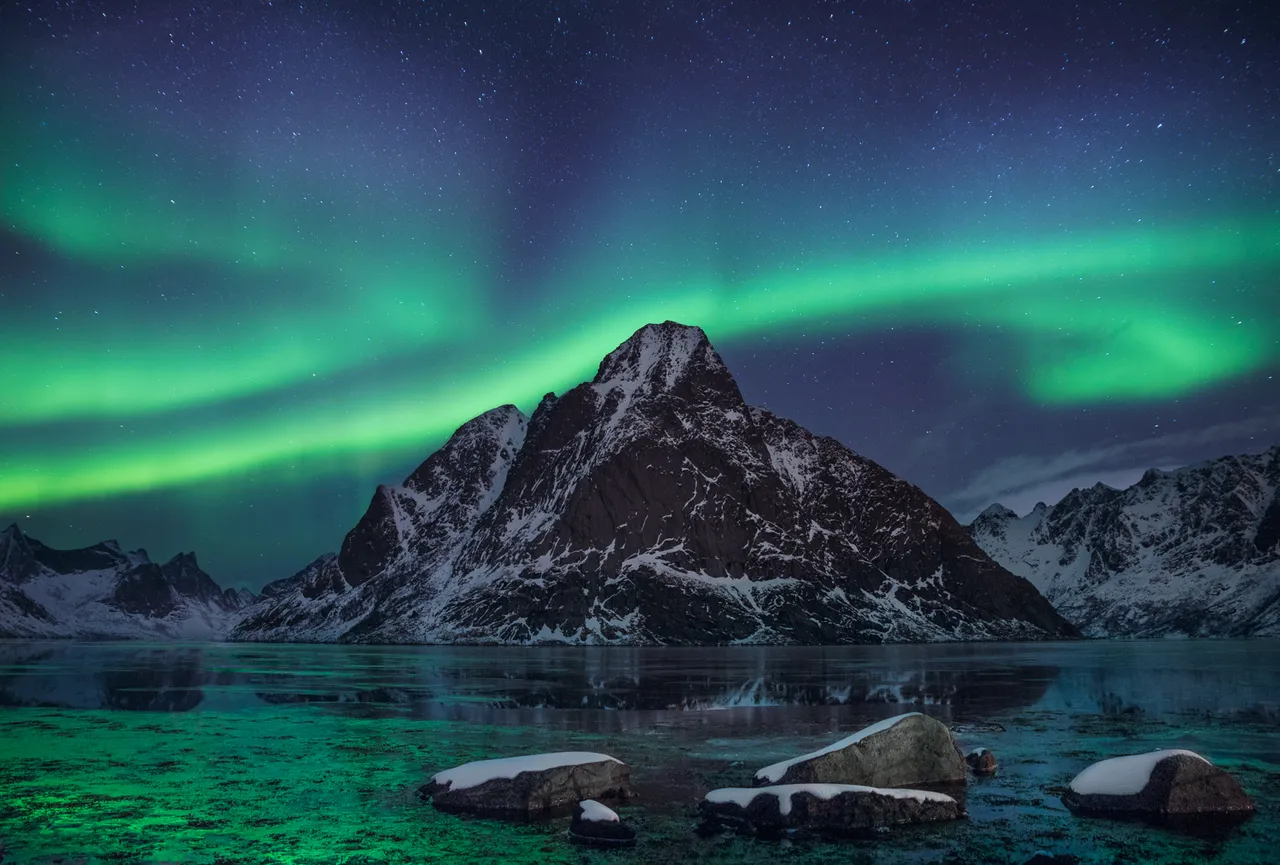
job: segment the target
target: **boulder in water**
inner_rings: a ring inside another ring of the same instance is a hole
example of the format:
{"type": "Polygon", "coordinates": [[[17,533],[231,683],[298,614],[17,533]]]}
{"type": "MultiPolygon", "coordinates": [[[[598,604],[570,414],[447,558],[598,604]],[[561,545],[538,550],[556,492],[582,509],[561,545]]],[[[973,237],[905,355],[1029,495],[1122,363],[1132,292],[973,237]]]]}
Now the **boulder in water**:
{"type": "Polygon", "coordinates": [[[608,848],[634,846],[636,835],[635,831],[621,821],[617,813],[598,801],[589,799],[578,803],[570,828],[570,838],[576,843],[592,846],[608,848]]]}
{"type": "Polygon", "coordinates": [[[913,712],[886,719],[863,729],[818,751],[765,767],[757,772],[754,782],[757,786],[807,784],[847,784],[891,788],[906,788],[921,784],[963,783],[966,778],[966,763],[949,729],[938,720],[913,712]]]}
{"type": "Polygon", "coordinates": [[[562,814],[586,799],[627,799],[630,794],[629,766],[610,756],[587,752],[560,752],[474,762],[438,773],[418,792],[442,810],[456,811],[508,819],[525,819],[562,814]]]}
{"type": "Polygon", "coordinates": [[[1255,812],[1255,806],[1234,778],[1196,753],[1185,750],[1165,750],[1115,758],[1095,763],[1076,776],[1061,800],[1073,813],[1100,816],[1178,821],[1235,823],[1246,819],[1255,812]]]}

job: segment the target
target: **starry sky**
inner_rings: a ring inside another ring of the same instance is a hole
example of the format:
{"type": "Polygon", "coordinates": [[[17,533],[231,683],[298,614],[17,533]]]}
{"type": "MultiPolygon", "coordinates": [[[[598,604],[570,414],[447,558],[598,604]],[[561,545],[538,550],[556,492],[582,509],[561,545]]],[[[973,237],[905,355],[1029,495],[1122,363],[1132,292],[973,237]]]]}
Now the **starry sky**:
{"type": "Polygon", "coordinates": [[[1280,437],[1280,9],[1259,2],[673,2],[90,2],[0,3],[0,519],[60,547],[113,538],[162,558],[190,548],[221,584],[258,587],[337,547],[379,482],[397,482],[469,417],[508,401],[525,408],[592,375],[601,357],[645,322],[671,319],[704,327],[749,400],[842,441],[923,488],[966,520],[997,499],[1020,511],[1096,481],[1124,487],[1145,469],[1264,449],[1280,437]]]}

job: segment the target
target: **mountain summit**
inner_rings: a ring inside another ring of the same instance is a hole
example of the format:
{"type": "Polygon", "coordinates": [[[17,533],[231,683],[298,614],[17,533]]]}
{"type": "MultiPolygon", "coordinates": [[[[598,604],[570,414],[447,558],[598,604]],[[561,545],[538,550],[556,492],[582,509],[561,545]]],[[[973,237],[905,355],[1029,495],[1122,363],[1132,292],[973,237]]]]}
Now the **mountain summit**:
{"type": "Polygon", "coordinates": [[[529,419],[508,405],[466,423],[399,486],[378,488],[366,514],[347,536],[338,555],[323,556],[296,575],[269,585],[233,632],[233,639],[299,641],[625,644],[816,643],[1049,638],[1076,634],[1031,584],[997,566],[943,508],[918,489],[838,443],[745,403],[733,378],[701,329],[667,322],[645,326],[603,360],[594,379],[558,397],[548,393],[529,419]]]}

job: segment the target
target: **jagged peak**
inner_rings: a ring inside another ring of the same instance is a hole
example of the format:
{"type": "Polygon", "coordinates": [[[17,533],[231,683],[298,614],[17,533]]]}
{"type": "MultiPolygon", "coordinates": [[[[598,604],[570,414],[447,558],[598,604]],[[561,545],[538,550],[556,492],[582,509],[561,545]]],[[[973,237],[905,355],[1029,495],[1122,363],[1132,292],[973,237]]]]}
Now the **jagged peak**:
{"type": "Polygon", "coordinates": [[[692,362],[696,362],[700,355],[715,368],[723,369],[723,364],[703,330],[699,327],[667,321],[660,324],[648,324],[641,328],[602,360],[592,385],[610,387],[621,384],[649,382],[663,385],[665,390],[672,388],[692,362]]]}
{"type": "Polygon", "coordinates": [[[176,554],[164,564],[165,567],[176,566],[189,566],[193,568],[199,569],[196,553],[193,551],[189,552],[180,552],[176,554]]]}
{"type": "Polygon", "coordinates": [[[0,532],[0,555],[4,551],[16,547],[20,547],[25,544],[26,537],[15,522],[0,532]]]}
{"type": "MultiPolygon", "coordinates": [[[[409,489],[421,491],[429,485],[436,469],[442,462],[451,459],[449,455],[468,449],[471,443],[492,437],[498,439],[500,446],[511,445],[517,452],[522,446],[528,429],[528,419],[515,405],[507,404],[485,412],[469,420],[457,428],[444,445],[430,456],[405,479],[402,486],[409,489]]],[[[374,496],[387,495],[388,491],[380,487],[374,496]]]]}
{"type": "Polygon", "coordinates": [[[1038,501],[1033,507],[1030,514],[1038,514],[1043,513],[1049,509],[1044,501],[1038,501]]]}
{"type": "Polygon", "coordinates": [[[978,519],[985,518],[989,520],[998,519],[1016,519],[1018,516],[1016,512],[1000,503],[996,502],[989,506],[979,514],[978,519]]]}
{"type": "Polygon", "coordinates": [[[458,429],[462,429],[474,424],[492,426],[496,429],[514,422],[527,422],[527,418],[515,404],[504,404],[479,415],[458,429]]]}
{"type": "Polygon", "coordinates": [[[507,435],[522,438],[522,431],[527,427],[528,419],[515,405],[507,404],[487,411],[467,421],[457,428],[445,445],[445,449],[455,443],[478,435],[501,434],[505,431],[507,435]]]}
{"type": "Polygon", "coordinates": [[[1169,473],[1156,468],[1150,468],[1145,471],[1136,486],[1147,487],[1159,482],[1164,477],[1168,475],[1169,473]]]}

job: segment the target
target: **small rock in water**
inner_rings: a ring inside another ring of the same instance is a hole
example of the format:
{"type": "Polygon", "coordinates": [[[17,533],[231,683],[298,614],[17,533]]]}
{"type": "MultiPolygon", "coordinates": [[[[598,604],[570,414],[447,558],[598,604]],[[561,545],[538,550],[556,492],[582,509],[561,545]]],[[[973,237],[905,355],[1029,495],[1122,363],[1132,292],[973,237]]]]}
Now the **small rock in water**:
{"type": "Polygon", "coordinates": [[[997,767],[997,762],[993,752],[985,748],[976,748],[968,753],[965,758],[972,772],[978,776],[990,776],[995,774],[997,767]]]}
{"type": "Polygon", "coordinates": [[[577,843],[600,847],[622,847],[635,845],[636,832],[621,821],[616,812],[596,800],[586,800],[578,804],[569,830],[571,840],[577,843]]]}
{"type": "Polygon", "coordinates": [[[1155,819],[1164,822],[1235,823],[1251,817],[1256,808],[1235,778],[1192,751],[1167,750],[1115,758],[1095,763],[1076,776],[1062,797],[1063,804],[1074,813],[1124,818],[1155,819]]]}

